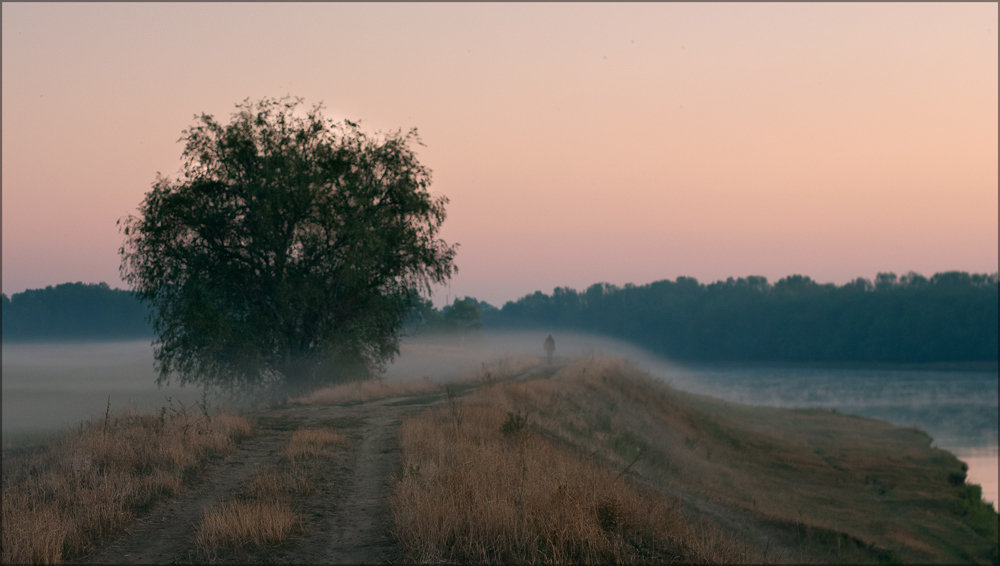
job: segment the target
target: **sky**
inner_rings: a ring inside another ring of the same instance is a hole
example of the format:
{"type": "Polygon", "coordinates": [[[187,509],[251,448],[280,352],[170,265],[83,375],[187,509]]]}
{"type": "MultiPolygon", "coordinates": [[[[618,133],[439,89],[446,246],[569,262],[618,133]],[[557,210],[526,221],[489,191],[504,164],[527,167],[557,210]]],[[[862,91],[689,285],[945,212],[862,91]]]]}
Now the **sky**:
{"type": "Polygon", "coordinates": [[[433,171],[432,193],[450,198],[441,236],[458,247],[456,276],[434,291],[436,305],[469,295],[498,306],[535,291],[566,287],[582,290],[596,282],[641,284],[688,275],[704,282],[756,274],[774,281],[794,273],[837,284],[883,272],[932,274],[949,270],[992,273],[998,271],[998,3],[633,3],[401,3],[81,3],[4,3],[2,7],[2,286],[5,294],[71,281],[103,282],[120,288],[117,219],[135,212],[158,173],[174,177],[180,169],[180,133],[203,111],[225,121],[245,98],[300,96],[309,105],[323,101],[329,118],[358,120],[366,131],[419,130],[419,160],[433,171]]]}

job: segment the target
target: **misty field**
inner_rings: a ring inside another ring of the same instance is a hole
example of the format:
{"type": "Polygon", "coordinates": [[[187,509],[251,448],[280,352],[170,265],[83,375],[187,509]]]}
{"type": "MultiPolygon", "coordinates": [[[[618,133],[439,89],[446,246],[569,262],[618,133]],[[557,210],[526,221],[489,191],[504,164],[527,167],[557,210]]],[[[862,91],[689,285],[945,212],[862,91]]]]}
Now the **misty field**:
{"type": "Polygon", "coordinates": [[[176,403],[192,406],[202,397],[197,389],[174,387],[156,387],[151,344],[147,341],[75,343],[3,343],[2,420],[4,446],[29,440],[104,414],[110,401],[110,410],[116,413],[124,409],[146,412],[156,410],[168,404],[168,397],[176,403]]]}
{"type": "MultiPolygon", "coordinates": [[[[932,435],[935,445],[948,449],[967,461],[970,476],[983,485],[985,498],[997,505],[998,383],[995,370],[960,371],[940,368],[897,368],[737,365],[681,366],[620,341],[580,334],[557,334],[557,354],[570,355],[605,354],[624,357],[678,388],[742,403],[778,407],[823,408],[885,420],[898,425],[919,427],[932,435]]],[[[156,387],[151,347],[147,341],[50,344],[3,344],[3,446],[26,442],[105,413],[110,395],[111,410],[154,411],[167,404],[169,398],[190,407],[202,399],[197,388],[156,387]]],[[[424,337],[403,342],[400,358],[390,365],[384,380],[313,393],[343,400],[373,398],[388,384],[406,383],[411,392],[473,374],[488,360],[511,360],[540,353],[545,332],[496,332],[449,339],[424,337]]]]}
{"type": "Polygon", "coordinates": [[[679,366],[610,340],[557,334],[557,362],[546,365],[541,349],[544,333],[410,340],[384,379],[329,387],[225,420],[193,390],[185,403],[152,386],[151,355],[134,344],[76,345],[62,353],[35,345],[4,359],[4,418],[8,419],[7,366],[34,371],[36,397],[22,395],[32,380],[11,388],[22,415],[41,418],[50,440],[44,447],[10,450],[5,437],[4,561],[113,560],[126,555],[151,561],[328,562],[332,561],[577,562],[990,561],[981,531],[995,528],[996,515],[980,501],[982,482],[987,500],[996,494],[995,410],[990,417],[990,373],[891,369],[679,366]],[[45,410],[46,390],[58,403],[76,397],[90,385],[89,423],[45,410]],[[169,501],[171,509],[187,509],[185,518],[169,528],[147,520],[132,535],[117,538],[135,518],[155,518],[169,501]],[[944,450],[936,435],[967,449],[969,469],[944,450]],[[97,498],[104,503],[77,521],[66,520],[68,511],[97,498]],[[150,411],[130,411],[126,405],[150,394],[150,411]],[[868,420],[846,414],[849,407],[884,420],[868,420]],[[82,379],[58,390],[72,368],[82,379]],[[231,432],[210,432],[216,424],[231,432]]]}

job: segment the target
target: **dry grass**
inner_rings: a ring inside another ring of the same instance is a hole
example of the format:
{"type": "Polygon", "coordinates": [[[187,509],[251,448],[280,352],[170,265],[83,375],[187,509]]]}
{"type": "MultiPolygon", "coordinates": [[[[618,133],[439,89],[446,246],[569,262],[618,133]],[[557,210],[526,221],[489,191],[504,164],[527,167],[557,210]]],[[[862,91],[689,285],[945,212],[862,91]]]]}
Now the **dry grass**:
{"type": "Polygon", "coordinates": [[[537,389],[522,402],[536,408],[538,421],[549,433],[621,463],[638,448],[645,454],[636,469],[661,485],[678,487],[725,505],[744,517],[761,525],[775,525],[798,542],[790,543],[786,557],[797,560],[800,551],[818,560],[857,561],[953,562],[977,558],[995,561],[997,519],[985,505],[969,504],[966,487],[949,483],[949,476],[960,472],[962,464],[950,453],[931,447],[931,438],[919,430],[896,427],[888,423],[820,410],[789,410],[741,405],[673,390],[621,362],[599,360],[594,364],[577,363],[555,378],[576,393],[560,399],[537,389]],[[575,426],[567,426],[568,415],[577,415],[575,426]]]}
{"type": "Polygon", "coordinates": [[[390,382],[376,379],[351,382],[321,388],[305,395],[289,399],[288,403],[304,405],[325,404],[341,404],[365,402],[393,397],[410,396],[441,393],[443,388],[451,386],[464,386],[489,385],[515,378],[527,371],[538,366],[540,358],[536,356],[504,356],[490,361],[481,363],[479,368],[465,376],[445,381],[435,381],[426,376],[418,380],[390,382]]]}
{"type": "Polygon", "coordinates": [[[343,434],[335,430],[327,428],[307,428],[294,431],[289,442],[281,451],[281,457],[285,460],[293,462],[303,458],[328,456],[331,454],[326,450],[326,446],[345,443],[347,439],[343,434]]]}
{"type": "Polygon", "coordinates": [[[304,470],[296,466],[279,471],[260,472],[251,477],[244,489],[244,493],[248,499],[260,500],[279,499],[294,496],[307,496],[315,493],[316,489],[315,483],[304,470]]]}
{"type": "Polygon", "coordinates": [[[421,394],[438,391],[441,386],[429,379],[425,378],[417,381],[387,383],[381,380],[374,380],[356,381],[318,389],[308,394],[295,398],[289,399],[289,403],[306,405],[319,404],[338,404],[362,402],[391,397],[421,394]]]}
{"type": "Polygon", "coordinates": [[[329,447],[347,443],[348,439],[343,433],[329,428],[303,428],[294,431],[288,441],[277,453],[277,458],[245,482],[238,496],[206,510],[196,532],[195,542],[200,559],[206,562],[224,561],[242,563],[272,562],[274,558],[269,552],[305,529],[300,507],[303,499],[315,494],[321,488],[317,484],[317,468],[326,465],[323,459],[332,456],[329,447]]]}
{"type": "Polygon", "coordinates": [[[949,453],[930,447],[930,438],[920,431],[827,411],[749,407],[674,390],[621,360],[592,357],[572,361],[549,378],[497,384],[404,423],[402,433],[404,473],[393,499],[399,537],[413,560],[493,562],[695,561],[726,562],[863,562],[874,561],[943,562],[996,561],[996,514],[976,497],[975,487],[950,483],[962,464],[949,453]]]}
{"type": "Polygon", "coordinates": [[[505,403],[505,388],[498,387],[482,392],[464,406],[460,426],[456,426],[452,412],[446,409],[432,411],[405,422],[400,434],[405,472],[390,499],[397,525],[396,535],[412,560],[423,562],[453,561],[478,563],[673,562],[729,562],[753,560],[736,541],[708,523],[687,518],[676,500],[635,488],[613,470],[569,453],[531,430],[519,414],[497,408],[505,403]]]}
{"type": "Polygon", "coordinates": [[[250,434],[251,426],[244,418],[225,413],[192,415],[185,411],[164,411],[157,415],[140,415],[127,412],[82,424],[79,430],[67,433],[48,445],[19,454],[5,454],[3,465],[2,534],[2,557],[4,563],[54,563],[79,557],[95,548],[96,543],[121,530],[134,516],[160,498],[173,495],[181,490],[185,478],[210,457],[231,451],[237,438],[250,434]]]}
{"type": "Polygon", "coordinates": [[[64,526],[68,519],[57,505],[37,505],[29,499],[31,495],[22,491],[11,493],[5,490],[2,501],[3,509],[3,563],[55,564],[60,562],[68,532],[64,526]]]}
{"type": "Polygon", "coordinates": [[[221,503],[213,508],[206,510],[204,517],[198,528],[195,539],[196,545],[209,553],[221,548],[233,548],[281,543],[300,528],[299,519],[288,503],[276,501],[256,500],[235,500],[221,503]]]}
{"type": "Polygon", "coordinates": [[[491,385],[495,383],[509,381],[523,375],[530,370],[537,368],[541,362],[541,358],[537,356],[523,355],[514,356],[508,355],[488,362],[484,362],[476,373],[474,379],[486,385],[491,385]]]}

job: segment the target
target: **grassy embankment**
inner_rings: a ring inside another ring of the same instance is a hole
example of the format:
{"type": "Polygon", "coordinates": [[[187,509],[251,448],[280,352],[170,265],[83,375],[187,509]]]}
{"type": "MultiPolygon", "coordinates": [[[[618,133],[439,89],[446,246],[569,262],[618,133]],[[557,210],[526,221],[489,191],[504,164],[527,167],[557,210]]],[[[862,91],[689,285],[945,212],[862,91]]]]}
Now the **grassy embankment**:
{"type": "Polygon", "coordinates": [[[158,500],[176,495],[211,456],[230,452],[239,438],[251,433],[251,425],[245,418],[231,414],[164,407],[158,415],[124,413],[82,423],[78,429],[64,432],[40,447],[27,448],[16,454],[5,453],[3,461],[2,536],[2,558],[4,563],[56,563],[78,558],[124,528],[133,518],[158,500]]]}
{"type": "Polygon", "coordinates": [[[744,406],[674,390],[621,361],[590,358],[518,383],[496,383],[404,423],[401,435],[404,471],[392,499],[399,539],[411,560],[474,562],[935,562],[997,562],[997,515],[982,501],[978,486],[964,484],[964,465],[949,453],[930,447],[931,439],[921,431],[822,410],[789,410],[744,406]]]}
{"type": "MultiPolygon", "coordinates": [[[[476,376],[443,387],[428,380],[396,385],[374,382],[350,384],[319,391],[290,404],[343,404],[406,394],[446,400],[403,424],[400,432],[403,466],[390,498],[399,542],[407,560],[473,562],[997,562],[997,515],[980,498],[978,487],[965,484],[962,464],[949,453],[930,447],[930,438],[920,431],[821,410],[787,410],[744,406],[677,391],[617,360],[590,358],[552,367],[522,359],[483,366],[476,376]]],[[[211,455],[230,452],[236,439],[251,433],[251,425],[242,417],[162,411],[158,416],[127,415],[87,423],[52,445],[4,460],[3,562],[56,562],[82,556],[158,499],[174,496],[211,455]]],[[[301,531],[300,501],[318,494],[328,450],[339,450],[345,438],[330,428],[305,428],[294,431],[272,460],[246,480],[237,496],[206,509],[197,528],[195,556],[209,561],[237,556],[260,557],[301,531]]]]}

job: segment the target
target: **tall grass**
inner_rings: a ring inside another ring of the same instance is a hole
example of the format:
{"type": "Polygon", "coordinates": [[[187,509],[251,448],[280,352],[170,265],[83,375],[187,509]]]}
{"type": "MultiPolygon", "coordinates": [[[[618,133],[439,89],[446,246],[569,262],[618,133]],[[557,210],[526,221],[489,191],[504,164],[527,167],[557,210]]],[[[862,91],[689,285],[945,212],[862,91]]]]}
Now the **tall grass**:
{"type": "Polygon", "coordinates": [[[517,383],[486,389],[465,403],[459,423],[454,412],[446,408],[431,411],[403,423],[401,434],[404,474],[396,485],[390,501],[396,522],[396,535],[411,560],[422,562],[535,563],[733,562],[753,560],[736,540],[707,523],[687,517],[676,500],[632,486],[617,470],[588,461],[561,448],[532,429],[530,415],[504,410],[507,394],[524,386],[517,383]]]}
{"type": "Polygon", "coordinates": [[[147,508],[158,499],[176,494],[181,490],[185,479],[211,456],[229,452],[237,439],[251,433],[251,425],[245,418],[226,413],[191,412],[165,409],[158,415],[141,415],[128,412],[93,420],[41,447],[5,455],[3,464],[2,535],[2,558],[4,563],[56,563],[81,557],[110,535],[121,531],[138,512],[147,508]]]}
{"type": "Polygon", "coordinates": [[[493,562],[749,562],[782,561],[856,562],[892,560],[915,562],[995,561],[997,517],[969,486],[961,485],[961,464],[954,456],[931,446],[931,438],[921,431],[827,411],[749,407],[675,390],[621,360],[593,357],[576,359],[543,378],[496,383],[404,422],[401,433],[404,472],[392,497],[398,537],[411,560],[493,562]]]}

